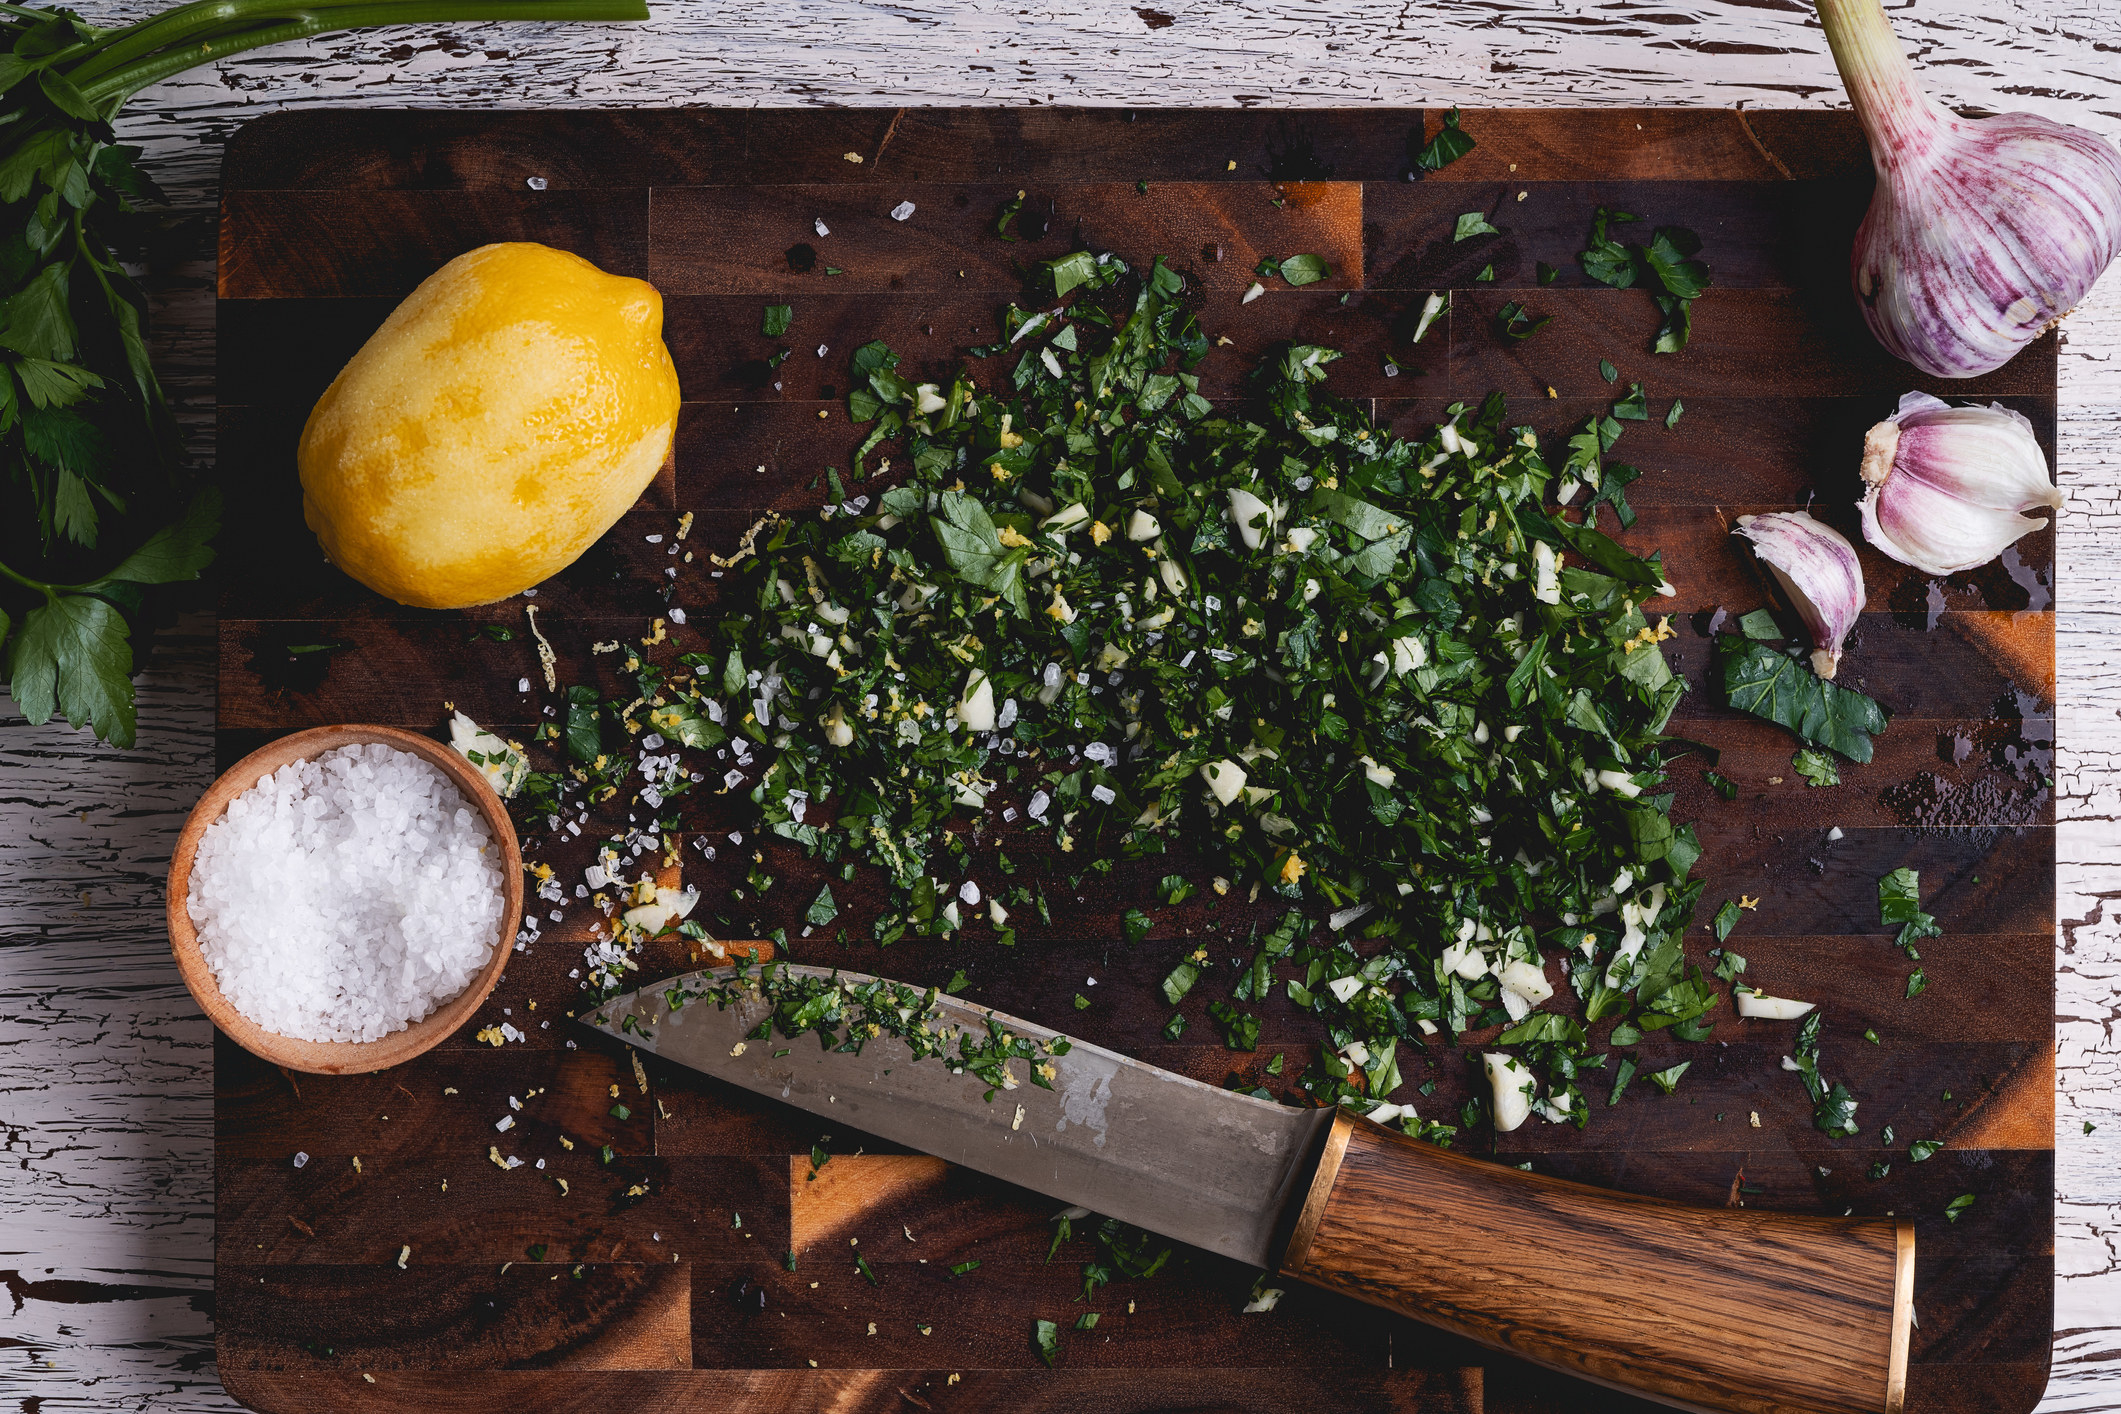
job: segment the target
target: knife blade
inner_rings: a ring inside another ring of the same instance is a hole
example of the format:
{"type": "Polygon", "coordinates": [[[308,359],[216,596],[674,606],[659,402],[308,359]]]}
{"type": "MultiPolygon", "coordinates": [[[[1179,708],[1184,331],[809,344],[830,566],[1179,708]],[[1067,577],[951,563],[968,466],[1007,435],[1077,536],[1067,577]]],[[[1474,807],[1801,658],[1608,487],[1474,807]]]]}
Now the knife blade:
{"type": "MultiPolygon", "coordinates": [[[[1013,1088],[1000,1088],[936,1058],[917,1060],[906,1040],[887,1034],[866,1040],[858,1052],[828,1049],[817,1036],[760,1040],[753,1035],[775,1007],[763,994],[743,988],[727,1007],[685,996],[728,988],[737,980],[729,969],[714,968],[616,998],[587,1017],[587,1023],[673,1062],[937,1157],[1254,1266],[1271,1267],[1331,1124],[1330,1111],[1297,1109],[1206,1085],[1036,1025],[938,994],[930,1025],[985,1038],[992,1024],[1031,1043],[1053,1074],[1034,1078],[1029,1057],[1008,1063],[1013,1088]]],[[[846,989],[877,985],[880,978],[778,963],[776,976],[810,978],[846,989]]]]}
{"type": "Polygon", "coordinates": [[[1689,1207],[1522,1170],[1423,1143],[1339,1109],[1294,1109],[1212,1087],[958,999],[872,977],[771,961],[761,972],[713,968],[617,997],[583,1017],[588,1025],[675,1063],[955,1163],[1214,1252],[1411,1316],[1540,1364],[1682,1408],[1719,1414],[1900,1414],[1911,1342],[1915,1236],[1909,1220],[1689,1207]]]}

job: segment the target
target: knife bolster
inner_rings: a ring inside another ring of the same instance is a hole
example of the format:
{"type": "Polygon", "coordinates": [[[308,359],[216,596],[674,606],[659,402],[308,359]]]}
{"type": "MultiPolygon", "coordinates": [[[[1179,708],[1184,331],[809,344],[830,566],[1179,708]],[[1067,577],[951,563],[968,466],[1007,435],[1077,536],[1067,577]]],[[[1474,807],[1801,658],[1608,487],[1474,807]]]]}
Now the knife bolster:
{"type": "Polygon", "coordinates": [[[1285,1275],[1394,1310],[1536,1363],[1682,1408],[1728,1414],[1900,1414],[1909,1350],[1914,1257],[1914,1227],[1905,1219],[1820,1217],[1735,1208],[1696,1208],[1526,1172],[1410,1139],[1342,1111],[1336,1116],[1281,1265],[1285,1275]]]}

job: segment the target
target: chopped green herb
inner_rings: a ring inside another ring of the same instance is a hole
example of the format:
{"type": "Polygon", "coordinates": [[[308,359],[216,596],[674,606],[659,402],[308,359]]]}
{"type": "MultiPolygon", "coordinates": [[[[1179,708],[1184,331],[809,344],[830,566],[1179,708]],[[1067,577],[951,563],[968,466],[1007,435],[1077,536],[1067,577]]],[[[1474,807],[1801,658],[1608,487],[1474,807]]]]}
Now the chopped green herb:
{"type": "Polygon", "coordinates": [[[1649,414],[1645,390],[1641,383],[1633,383],[1625,396],[1615,402],[1612,411],[1613,417],[1624,420],[1646,421],[1649,414]]]}
{"type": "Polygon", "coordinates": [[[1627,1056],[1622,1059],[1617,1069],[1614,1082],[1607,1101],[1609,1106],[1617,1105],[1632,1079],[1637,1072],[1637,1061],[1633,1056],[1627,1056]]]}
{"type": "Polygon", "coordinates": [[[1599,363],[1599,371],[1604,381],[1610,384],[1616,381],[1619,376],[1618,370],[1609,360],[1601,359],[1599,363]]]}
{"type": "Polygon", "coordinates": [[[1793,755],[1792,763],[1794,770],[1813,787],[1833,787],[1841,784],[1837,766],[1832,757],[1823,752],[1810,749],[1801,749],[1793,755]]]}
{"type": "Polygon", "coordinates": [[[765,337],[778,338],[784,335],[790,327],[792,316],[792,306],[784,304],[766,306],[762,317],[761,332],[765,337]]]}
{"type": "Polygon", "coordinates": [[[1726,941],[1741,919],[1742,911],[1737,901],[1727,900],[1719,907],[1713,921],[1714,932],[1719,943],[1726,941]]]}
{"type": "Polygon", "coordinates": [[[1740,791],[1737,783],[1713,770],[1704,769],[1701,775],[1719,797],[1727,801],[1736,799],[1740,791]]]}
{"type": "Polygon", "coordinates": [[[880,1281],[864,1254],[857,1253],[855,1260],[856,1271],[873,1287],[880,1287],[880,1281]]]}
{"type": "Polygon", "coordinates": [[[981,1267],[981,1261],[977,1259],[972,1259],[963,1262],[951,1265],[948,1269],[950,1277],[955,1279],[981,1267]]]}
{"type": "Polygon", "coordinates": [[[1091,1006],[1090,1000],[1080,993],[1075,993],[1073,1000],[1074,1008],[1079,1011],[1086,1010],[1091,1006]]]}
{"type": "Polygon", "coordinates": [[[1033,1322],[1033,1340],[1036,1351],[1041,1359],[1049,1368],[1055,1366],[1059,1356],[1059,1326],[1051,1320],[1038,1319],[1033,1322]]]}
{"type": "Polygon", "coordinates": [[[1684,409],[1682,401],[1675,398],[1665,420],[1665,424],[1668,430],[1676,428],[1683,414],[1684,409]]]}
{"type": "Polygon", "coordinates": [[[1691,302],[1711,285],[1710,267],[1698,259],[1699,237],[1682,227],[1658,227],[1648,245],[1623,243],[1609,235],[1611,225],[1639,220],[1634,215],[1601,207],[1595,211],[1588,249],[1579,254],[1579,261],[1590,279],[1615,288],[1642,287],[1651,293],[1665,319],[1652,345],[1657,353],[1677,352],[1685,348],[1691,329],[1691,302]]]}
{"type": "Polygon", "coordinates": [[[1943,1213],[1947,1221],[1955,1223],[1963,1215],[1974,1206],[1977,1196],[1969,1192],[1953,1198],[1947,1205],[1943,1213]]]}
{"type": "Polygon", "coordinates": [[[1300,287],[1325,279],[1330,272],[1323,258],[1314,254],[1298,254],[1283,259],[1279,264],[1279,272],[1284,281],[1293,287],[1300,287]]]}
{"type": "Polygon", "coordinates": [[[1232,1050],[1249,1051],[1256,1049],[1260,1028],[1260,1019],[1257,1015],[1241,1011],[1228,1002],[1216,1001],[1208,1007],[1209,1014],[1222,1030],[1227,1047],[1232,1050]]]}
{"type": "Polygon", "coordinates": [[[622,1103],[613,1105],[609,1112],[610,1116],[623,1121],[630,1120],[632,1113],[629,1107],[622,1103]]]}
{"type": "Polygon", "coordinates": [[[1457,218],[1454,234],[1454,242],[1461,242],[1479,235],[1498,235],[1502,232],[1490,222],[1484,212],[1476,210],[1462,214],[1457,218]]]}
{"type": "Polygon", "coordinates": [[[1781,725],[1813,744],[1827,747],[1858,763],[1867,763],[1872,757],[1872,737],[1886,729],[1886,717],[1874,699],[1818,678],[1809,668],[1778,649],[1747,638],[1718,634],[1716,649],[1725,692],[1732,706],[1781,725]]]}
{"type": "Polygon", "coordinates": [[[1915,944],[1924,939],[1941,935],[1943,931],[1933,916],[1921,909],[1919,903],[1919,874],[1911,868],[1901,867],[1880,878],[1878,889],[1881,923],[1901,926],[1894,943],[1911,959],[1919,959],[1920,953],[1915,944]]]}
{"type": "Polygon", "coordinates": [[[1663,1070],[1650,1073],[1648,1077],[1662,1092],[1668,1095],[1673,1093],[1682,1076],[1690,1066],[1692,1062],[1682,1062],[1663,1070]]]}
{"type": "Polygon", "coordinates": [[[526,1250],[527,1259],[533,1263],[542,1263],[545,1259],[548,1248],[547,1244],[537,1243],[529,1246],[526,1250]]]}
{"type": "Polygon", "coordinates": [[[839,910],[829,885],[822,887],[806,913],[806,922],[813,926],[826,926],[838,917],[839,910]]]}
{"type": "Polygon", "coordinates": [[[1542,286],[1547,286],[1553,284],[1558,274],[1556,268],[1546,262],[1542,261],[1536,263],[1535,268],[1537,283],[1542,286]]]}
{"type": "Polygon", "coordinates": [[[1425,143],[1416,160],[1416,167],[1425,172],[1437,171],[1471,152],[1476,145],[1473,138],[1464,132],[1460,124],[1460,110],[1455,106],[1444,114],[1439,131],[1425,143]]]}
{"type": "Polygon", "coordinates": [[[1094,1329],[1098,1323],[1100,1313],[1094,1312],[1085,1312],[1078,1317],[1073,1328],[1078,1331],[1084,1331],[1094,1329]]]}
{"type": "Polygon", "coordinates": [[[1022,212],[1027,194],[1020,189],[1014,197],[1004,202],[999,209],[992,228],[995,235],[1004,241],[1017,242],[1022,238],[1011,229],[1022,212]]]}
{"type": "Polygon", "coordinates": [[[1943,1142],[1934,1140],[1917,1140],[1910,1143],[1908,1155],[1910,1162],[1920,1163],[1928,1160],[1944,1147],[1943,1142]]]}
{"type": "Polygon", "coordinates": [[[1905,999],[1912,999],[1919,995],[1926,990],[1927,982],[1926,977],[1922,969],[1918,967],[1908,977],[1906,985],[1905,999]]]}
{"type": "Polygon", "coordinates": [[[1841,1082],[1828,1082],[1817,1072],[1823,1014],[1815,1010],[1806,1016],[1800,1026],[1795,1042],[1792,1062],[1814,1103],[1814,1126],[1833,1137],[1847,1137],[1859,1132],[1853,1118],[1858,1102],[1841,1082]]]}
{"type": "Polygon", "coordinates": [[[1529,338],[1541,328],[1551,322],[1551,315],[1532,320],[1522,303],[1511,301],[1503,305],[1497,315],[1498,332],[1510,340],[1520,342],[1529,338]]]}
{"type": "Polygon", "coordinates": [[[1764,608],[1751,611],[1741,616],[1738,621],[1739,630],[1746,638],[1766,642],[1777,642],[1788,638],[1772,612],[1764,608]]]}

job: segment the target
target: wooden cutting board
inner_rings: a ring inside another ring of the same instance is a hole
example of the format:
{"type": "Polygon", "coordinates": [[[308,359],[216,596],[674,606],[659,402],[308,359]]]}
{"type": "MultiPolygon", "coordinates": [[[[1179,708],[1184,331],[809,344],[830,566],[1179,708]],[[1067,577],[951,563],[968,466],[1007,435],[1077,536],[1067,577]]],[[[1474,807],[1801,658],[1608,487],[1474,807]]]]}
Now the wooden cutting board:
{"type": "MultiPolygon", "coordinates": [[[[1086,243],[1140,261],[1164,253],[1203,282],[1207,331],[1231,341],[1203,366],[1204,392],[1230,398],[1263,351],[1290,338],[1346,350],[1328,385],[1406,430],[1498,388],[1542,435],[1565,433],[1638,378],[1654,412],[1614,453],[1642,467],[1630,544],[1661,549],[1679,595],[1670,658],[1694,685],[1673,729],[1716,746],[1739,799],[1719,800],[1683,760],[1675,814],[1699,824],[1707,917],[1724,898],[1759,896],[1732,943],[1767,989],[1823,1004],[1826,1071],[1860,1096],[1858,1138],[1826,1140],[1781,1057],[1793,1028],[1720,1015],[1713,1043],[1645,1042],[1642,1069],[1695,1062],[1672,1097],[1639,1083],[1583,1130],[1545,1125],[1461,1142],[1501,1161],[1688,1202],[1915,1215],[1920,1238],[1910,1410],[2028,1410],[2047,1381],[2052,1319],[2053,535],[2033,534],[2002,565],[1937,583],[1864,550],[1870,603],[1842,671],[1897,714],[1872,763],[1819,790],[1797,777],[1786,733],[1723,708],[1708,678],[1710,615],[1767,602],[1725,534],[1732,515],[1807,503],[1852,535],[1860,434],[1909,387],[2000,400],[2029,416],[2053,456],[2056,345],[2045,339],[1988,378],[1946,387],[1884,356],[1852,311],[1845,256],[1871,184],[1859,133],[1846,115],[1642,110],[1472,112],[1473,154],[1420,181],[1409,171],[1435,110],[1145,112],[1029,110],[294,114],[259,120],[232,140],[223,174],[219,446],[232,497],[222,596],[219,744],[224,766],[269,736],[324,722],[378,722],[440,733],[448,702],[523,740],[548,705],[524,619],[534,601],[567,680],[616,684],[593,642],[642,638],[671,586],[695,633],[714,616],[716,580],[649,540],[695,512],[688,546],[724,550],[761,509],[813,512],[824,466],[848,466],[847,355],[882,336],[925,373],[990,340],[1023,264],[1086,243]],[[530,239],[657,282],[686,398],[674,466],[595,550],[528,600],[452,614],[389,605],[324,565],[301,521],[292,447],[311,402],[395,303],[446,259],[484,242],[530,239]],[[1684,354],[1654,357],[1649,296],[1588,285],[1573,260],[1601,203],[1697,230],[1715,275],[1684,354]],[[1905,863],[1948,932],[1923,946],[1927,992],[1906,1000],[1907,963],[1876,919],[1875,879],[1905,863]],[[1261,255],[1322,254],[1330,280],[1240,303],[1261,255]],[[1454,311],[1417,347],[1403,342],[1426,291],[1453,287],[1454,311]],[[1522,344],[1497,335],[1495,312],[1512,299],[1553,323],[1522,344]],[[1454,243],[1455,217],[1479,208],[1503,234],[1454,243]],[[997,210],[1027,192],[1019,244],[994,236],[997,210]],[[785,341],[758,334],[766,303],[795,307],[785,341]],[[1920,1166],[1904,1150],[1919,1137],[1948,1145],[1920,1166]]],[[[284,1076],[221,1040],[216,1069],[219,1367],[230,1389],[260,1409],[655,1410],[1597,1410],[1636,1406],[1357,1305],[1297,1288],[1269,1315],[1238,1313],[1255,1274],[1201,1255],[1079,1302],[1084,1240],[1045,1262],[1055,1204],[650,1062],[644,1096],[626,1054],[569,1024],[589,908],[569,902],[461,1036],[397,1071],[342,1079],[284,1076]],[[1103,1314],[1047,1371],[1029,1338],[1035,1316],[1069,1325],[1086,1309],[1103,1314]],[[470,1033],[506,1020],[528,1037],[495,1049],[470,1033]]],[[[1307,1015],[1269,1001],[1257,1054],[1225,1051],[1204,1015],[1174,1044],[1156,983],[1182,948],[1206,945],[1217,966],[1184,1009],[1224,996],[1249,912],[1191,899],[1129,949],[1116,915],[1151,900],[1161,863],[1078,877],[1028,842],[1008,846],[1054,901],[1051,927],[1018,916],[1020,942],[843,946],[799,935],[820,866],[768,845],[776,887],[733,924],[789,930],[791,956],[941,984],[962,969],[972,998],[1211,1081],[1290,1087],[1317,1040],[1307,1015]]],[[[1450,1118],[1472,1087],[1462,1054],[1437,1046],[1405,1067],[1423,1115],[1450,1118]]],[[[681,855],[714,910],[753,862],[750,843],[681,855]]],[[[571,886],[591,856],[587,839],[529,844],[571,886]]],[[[687,840],[733,829],[729,798],[705,797],[686,816],[687,840]]],[[[872,897],[834,882],[853,922],[872,897]]]]}

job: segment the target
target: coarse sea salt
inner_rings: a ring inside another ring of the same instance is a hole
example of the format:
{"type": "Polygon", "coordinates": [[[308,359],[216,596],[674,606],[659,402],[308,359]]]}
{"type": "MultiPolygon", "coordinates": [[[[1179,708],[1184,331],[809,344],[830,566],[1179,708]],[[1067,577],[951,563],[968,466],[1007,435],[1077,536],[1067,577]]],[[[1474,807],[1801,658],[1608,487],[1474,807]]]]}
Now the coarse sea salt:
{"type": "Polygon", "coordinates": [[[246,1016],[275,1033],[310,1041],[372,1041],[419,1021],[464,990],[486,965],[498,938],[503,910],[503,861],[481,814],[440,770],[413,754],[375,743],[338,748],[263,777],[204,831],[189,877],[188,908],[203,953],[225,998],[246,1016]]]}

